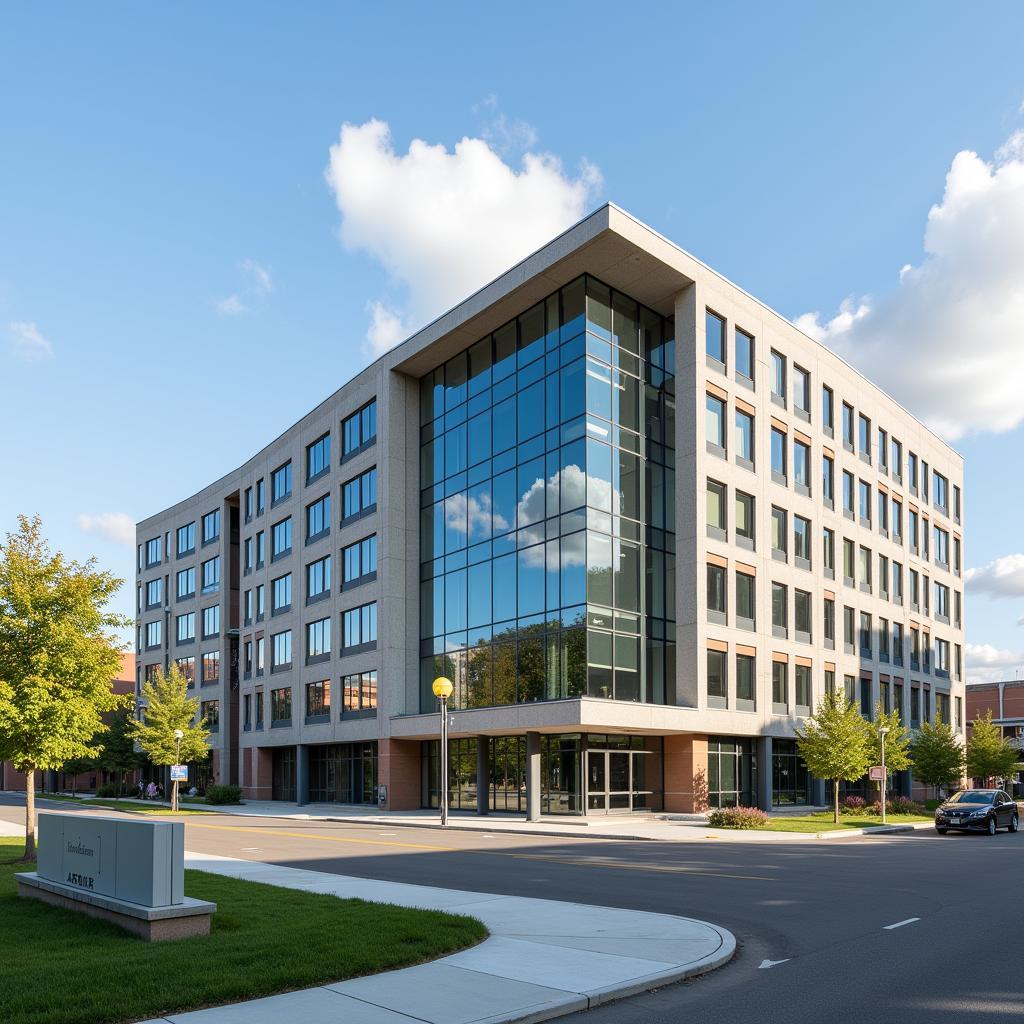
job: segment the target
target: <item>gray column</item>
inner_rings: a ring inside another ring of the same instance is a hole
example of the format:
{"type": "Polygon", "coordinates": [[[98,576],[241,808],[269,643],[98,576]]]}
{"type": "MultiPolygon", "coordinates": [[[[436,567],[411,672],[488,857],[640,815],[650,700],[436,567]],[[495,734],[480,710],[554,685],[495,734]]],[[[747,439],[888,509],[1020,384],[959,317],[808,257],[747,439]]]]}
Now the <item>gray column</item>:
{"type": "Polygon", "coordinates": [[[309,750],[307,745],[299,744],[296,748],[296,800],[299,805],[309,804],[309,750]]]}
{"type": "Polygon", "coordinates": [[[825,780],[811,777],[810,782],[810,799],[812,804],[816,806],[826,806],[829,799],[828,792],[828,788],[825,780]]]}
{"type": "Polygon", "coordinates": [[[772,760],[773,742],[771,736],[762,736],[757,738],[757,788],[758,806],[766,812],[770,812],[772,808],[772,795],[773,791],[772,778],[772,760]]]}
{"type": "Polygon", "coordinates": [[[477,813],[482,816],[489,813],[489,742],[487,736],[477,736],[476,763],[477,791],[477,813]]]}
{"type": "Polygon", "coordinates": [[[526,735],[526,772],[527,802],[527,821],[540,821],[541,797],[541,734],[529,731],[526,735]]]}
{"type": "Polygon", "coordinates": [[[893,787],[897,793],[909,799],[912,794],[912,772],[910,769],[895,773],[893,780],[893,787]]]}

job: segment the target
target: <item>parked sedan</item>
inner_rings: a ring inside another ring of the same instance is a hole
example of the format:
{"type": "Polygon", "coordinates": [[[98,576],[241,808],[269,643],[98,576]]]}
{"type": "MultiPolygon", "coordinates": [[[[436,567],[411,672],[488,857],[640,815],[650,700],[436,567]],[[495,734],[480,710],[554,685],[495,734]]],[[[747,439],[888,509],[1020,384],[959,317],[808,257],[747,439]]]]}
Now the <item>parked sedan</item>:
{"type": "Polygon", "coordinates": [[[938,833],[944,834],[950,829],[968,831],[985,831],[994,836],[998,828],[1005,827],[1011,832],[1016,832],[1020,823],[1017,803],[1004,791],[991,789],[974,789],[958,791],[935,810],[935,828],[938,833]]]}

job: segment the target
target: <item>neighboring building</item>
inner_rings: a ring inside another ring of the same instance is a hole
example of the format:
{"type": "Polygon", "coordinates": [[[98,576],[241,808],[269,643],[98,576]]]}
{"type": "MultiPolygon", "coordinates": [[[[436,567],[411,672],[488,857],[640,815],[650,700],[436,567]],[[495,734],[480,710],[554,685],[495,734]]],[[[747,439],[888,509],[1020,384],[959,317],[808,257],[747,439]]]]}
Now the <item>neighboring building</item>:
{"type": "Polygon", "coordinates": [[[966,685],[966,715],[969,735],[971,723],[978,718],[983,718],[990,712],[993,722],[1001,727],[1002,735],[1019,749],[1024,750],[1024,680],[1013,680],[993,683],[975,683],[966,685]]]}
{"type": "MultiPolygon", "coordinates": [[[[100,785],[106,782],[117,782],[117,774],[100,769],[96,769],[73,776],[69,775],[64,772],[36,773],[36,788],[41,791],[49,775],[49,784],[44,787],[49,791],[60,790],[93,791],[100,785]]],[[[133,653],[122,653],[121,658],[121,666],[118,676],[112,681],[111,688],[114,693],[123,695],[133,693],[135,689],[136,671],[136,659],[133,653]]],[[[3,762],[0,766],[0,790],[24,791],[26,787],[26,776],[22,773],[16,772],[10,762],[3,762]]],[[[126,785],[132,785],[137,773],[126,773],[126,785]]]]}
{"type": "Polygon", "coordinates": [[[382,799],[392,809],[437,805],[439,717],[429,684],[440,673],[452,678],[450,797],[455,808],[576,815],[657,808],[683,812],[710,803],[803,803],[821,796],[795,751],[794,728],[830,687],[841,687],[871,715],[877,702],[900,709],[912,726],[941,714],[962,734],[962,458],[851,367],[756,300],[621,210],[603,207],[372,364],[244,465],[138,526],[139,677],[179,661],[214,725],[214,774],[254,798],[366,803],[382,799]]]}

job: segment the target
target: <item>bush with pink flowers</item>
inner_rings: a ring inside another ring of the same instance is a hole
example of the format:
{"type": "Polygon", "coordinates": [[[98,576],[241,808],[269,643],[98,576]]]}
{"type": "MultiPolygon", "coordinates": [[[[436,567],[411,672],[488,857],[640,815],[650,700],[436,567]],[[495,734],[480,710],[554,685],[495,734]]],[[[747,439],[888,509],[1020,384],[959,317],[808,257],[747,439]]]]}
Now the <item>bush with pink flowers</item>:
{"type": "Polygon", "coordinates": [[[709,824],[714,827],[738,829],[753,829],[765,827],[769,819],[768,815],[759,808],[738,806],[714,809],[709,815],[709,824]]]}

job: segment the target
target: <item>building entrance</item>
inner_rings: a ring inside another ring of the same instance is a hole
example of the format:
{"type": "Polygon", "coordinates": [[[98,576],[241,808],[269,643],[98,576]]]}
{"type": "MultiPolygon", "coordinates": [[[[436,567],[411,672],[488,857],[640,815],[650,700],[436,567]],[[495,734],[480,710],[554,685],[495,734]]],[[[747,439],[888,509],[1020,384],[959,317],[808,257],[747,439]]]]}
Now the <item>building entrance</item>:
{"type": "Polygon", "coordinates": [[[610,750],[590,749],[586,751],[587,765],[587,808],[589,813],[611,813],[652,809],[655,791],[649,781],[652,764],[650,760],[651,752],[646,750],[610,750]]]}

